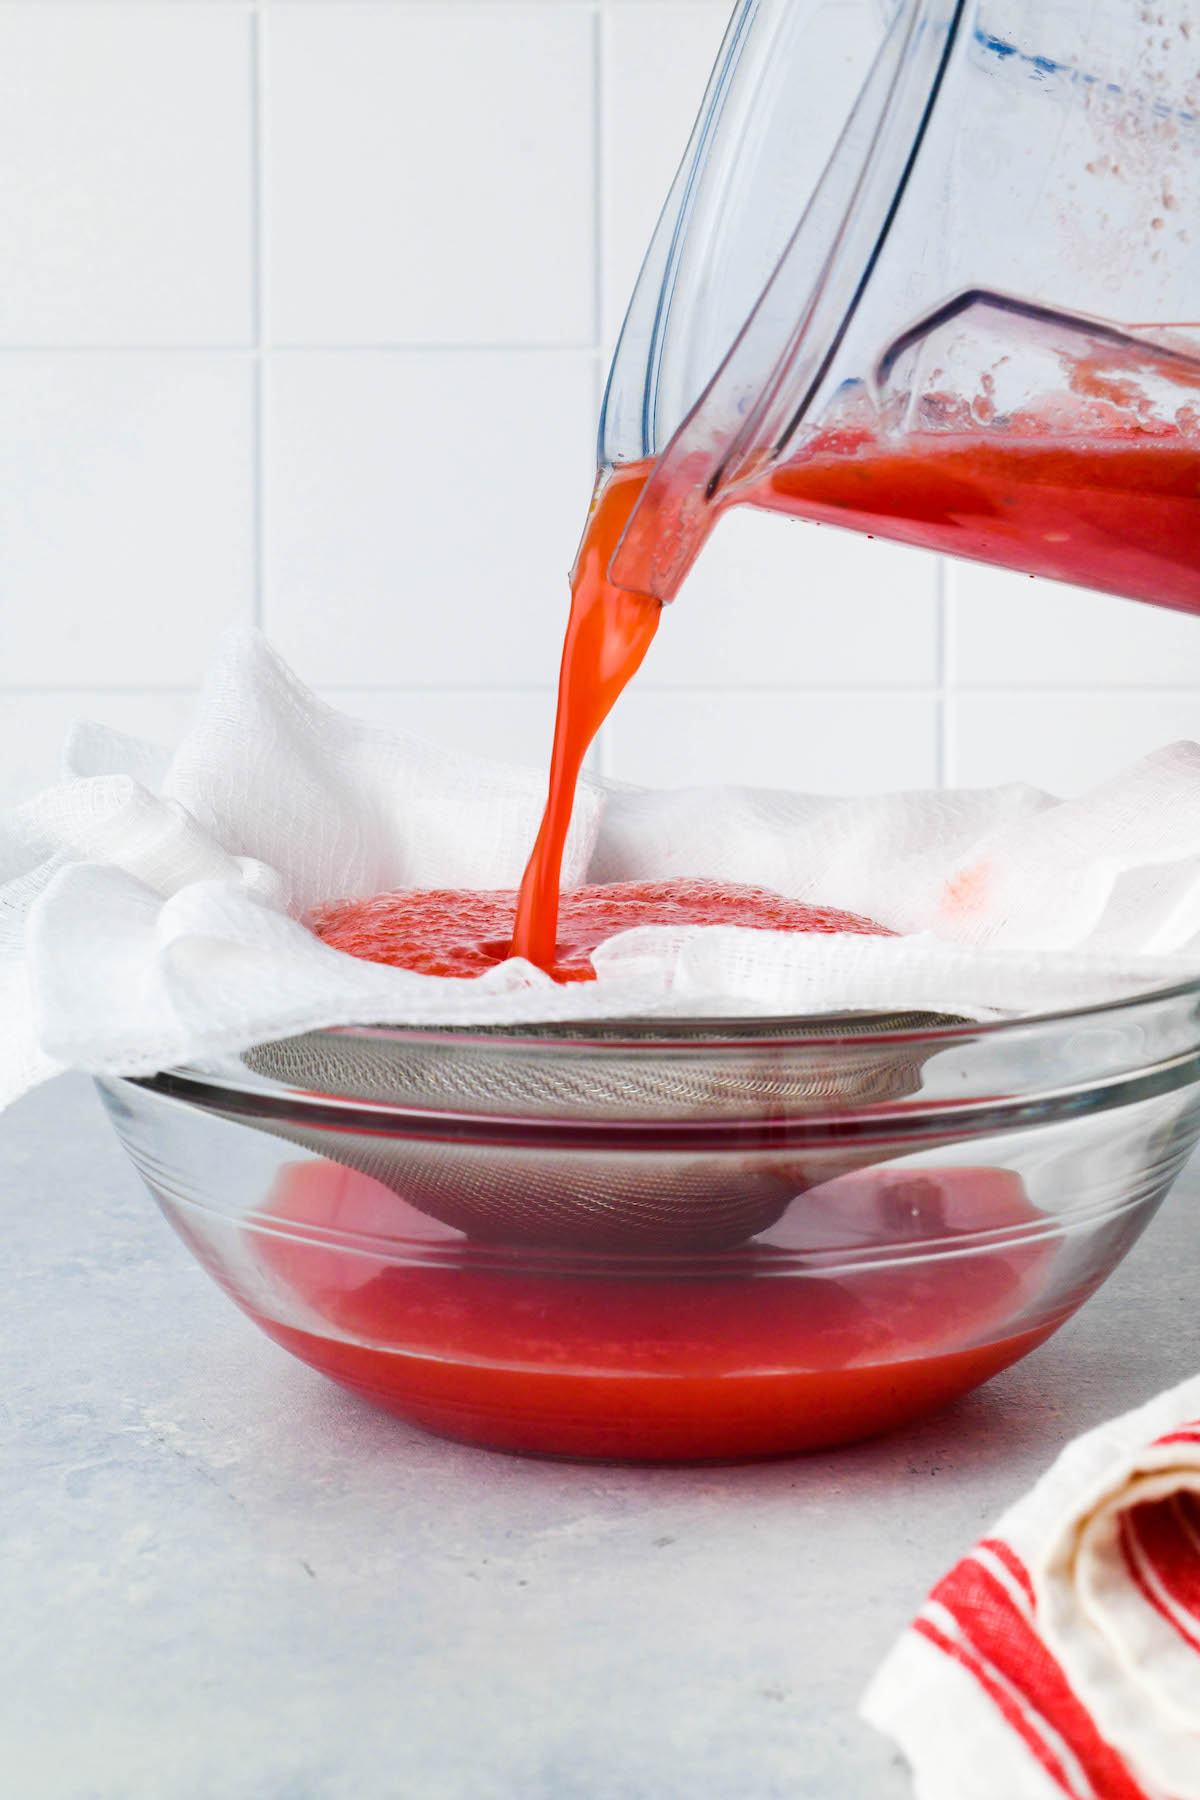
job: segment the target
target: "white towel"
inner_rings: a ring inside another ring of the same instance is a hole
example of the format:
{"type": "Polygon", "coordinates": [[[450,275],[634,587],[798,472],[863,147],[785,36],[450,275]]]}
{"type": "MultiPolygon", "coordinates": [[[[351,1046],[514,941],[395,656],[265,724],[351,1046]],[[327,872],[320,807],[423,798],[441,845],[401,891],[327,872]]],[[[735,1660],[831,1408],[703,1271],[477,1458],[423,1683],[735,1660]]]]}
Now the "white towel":
{"type": "Polygon", "coordinates": [[[919,1800],[1200,1800],[1200,1376],[1070,1444],[1047,1474],[939,1584],[877,1675],[863,1702],[864,1716],[899,1744],[911,1766],[919,1800]]]}

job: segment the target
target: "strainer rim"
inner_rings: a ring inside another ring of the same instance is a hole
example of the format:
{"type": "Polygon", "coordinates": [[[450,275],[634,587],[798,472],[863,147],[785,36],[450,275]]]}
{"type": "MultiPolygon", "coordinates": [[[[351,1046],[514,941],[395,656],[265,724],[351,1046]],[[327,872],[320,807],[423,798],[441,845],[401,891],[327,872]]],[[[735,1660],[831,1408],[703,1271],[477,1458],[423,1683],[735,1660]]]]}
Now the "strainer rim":
{"type": "MultiPolygon", "coordinates": [[[[604,1051],[641,1049],[651,1054],[657,1046],[648,1029],[670,1040],[670,1048],[728,1049],[740,1040],[716,1032],[715,1027],[762,1028],[762,1039],[747,1035],[741,1042],[748,1048],[769,1040],[775,1047],[824,1048],[843,1040],[829,1030],[782,1035],[787,1023],[824,1023],[916,1012],[934,1013],[942,1009],[913,1007],[805,1014],[648,1015],[582,1020],[525,1021],[530,1035],[522,1035],[522,1026],[339,1024],[312,1028],[301,1035],[376,1036],[422,1044],[492,1044],[501,1041],[530,1050],[546,1043],[604,1051]],[[600,1031],[623,1024],[647,1026],[647,1036],[624,1038],[602,1035],[600,1031]],[[711,1028],[712,1036],[682,1036],[682,1029],[711,1028]],[[677,1039],[672,1028],[682,1028],[677,1039]]],[[[958,1017],[944,1024],[845,1034],[846,1042],[884,1046],[944,1043],[958,1037],[995,1036],[1028,1028],[1048,1027],[1190,996],[1200,1000],[1200,974],[1168,985],[1081,1006],[979,1021],[958,1017]]]]}

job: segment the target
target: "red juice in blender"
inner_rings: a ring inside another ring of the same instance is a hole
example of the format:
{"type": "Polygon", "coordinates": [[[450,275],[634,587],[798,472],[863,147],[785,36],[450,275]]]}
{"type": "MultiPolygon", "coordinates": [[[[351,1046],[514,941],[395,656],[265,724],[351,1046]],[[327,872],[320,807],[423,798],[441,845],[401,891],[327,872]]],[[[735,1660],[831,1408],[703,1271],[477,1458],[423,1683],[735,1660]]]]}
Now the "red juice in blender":
{"type": "Polygon", "coordinates": [[[980,300],[891,362],[877,396],[874,419],[853,418],[854,406],[773,464],[747,495],[756,505],[883,536],[916,546],[1186,611],[1200,610],[1200,362],[1191,354],[1081,321],[1042,320],[980,300]]]}
{"type": "Polygon", "coordinates": [[[999,439],[919,432],[892,444],[870,436],[850,447],[837,432],[817,437],[800,456],[779,466],[753,496],[758,505],[804,518],[847,526],[926,548],[1192,612],[1200,611],[1200,437],[1113,430],[1112,436],[1071,439],[1016,435],[999,439]]]}
{"type": "Polygon", "coordinates": [[[713,457],[692,446],[668,449],[647,485],[646,504],[633,514],[615,563],[620,577],[664,592],[677,584],[721,512],[745,504],[1173,609],[1200,612],[1200,327],[1122,327],[1068,315],[991,294],[969,294],[908,329],[861,379],[846,379],[811,421],[802,421],[773,441],[728,448],[714,473],[713,457]]]}

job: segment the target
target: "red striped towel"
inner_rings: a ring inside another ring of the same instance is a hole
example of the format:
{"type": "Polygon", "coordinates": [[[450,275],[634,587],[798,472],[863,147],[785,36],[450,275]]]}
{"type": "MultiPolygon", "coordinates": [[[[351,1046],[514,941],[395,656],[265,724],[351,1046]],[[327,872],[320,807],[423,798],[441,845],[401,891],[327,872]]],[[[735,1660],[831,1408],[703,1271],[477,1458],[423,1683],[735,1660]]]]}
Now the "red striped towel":
{"type": "Polygon", "coordinates": [[[863,1702],[863,1716],[897,1742],[911,1765],[919,1800],[1200,1800],[1200,1377],[1073,1442],[1044,1477],[938,1585],[876,1676],[863,1702]]]}

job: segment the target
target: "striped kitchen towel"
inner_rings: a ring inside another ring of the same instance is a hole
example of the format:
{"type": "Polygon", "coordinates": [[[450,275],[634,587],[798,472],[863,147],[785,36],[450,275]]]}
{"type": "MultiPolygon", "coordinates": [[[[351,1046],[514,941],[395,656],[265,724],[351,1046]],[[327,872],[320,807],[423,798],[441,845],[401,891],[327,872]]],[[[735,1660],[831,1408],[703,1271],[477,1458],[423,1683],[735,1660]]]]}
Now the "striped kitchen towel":
{"type": "Polygon", "coordinates": [[[1200,1800],[1200,1380],[1199,1376],[1070,1444],[1046,1475],[938,1585],[876,1676],[863,1701],[862,1716],[898,1743],[911,1767],[919,1800],[1200,1800]]]}

